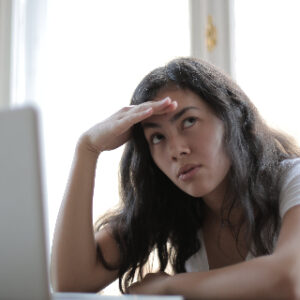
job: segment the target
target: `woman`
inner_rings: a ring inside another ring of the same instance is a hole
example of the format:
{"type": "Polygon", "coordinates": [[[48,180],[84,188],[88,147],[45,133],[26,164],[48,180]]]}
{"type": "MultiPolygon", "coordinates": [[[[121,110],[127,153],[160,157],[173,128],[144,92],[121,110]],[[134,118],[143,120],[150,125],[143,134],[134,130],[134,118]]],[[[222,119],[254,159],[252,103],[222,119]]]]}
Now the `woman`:
{"type": "Polygon", "coordinates": [[[300,244],[300,169],[300,151],[288,137],[271,129],[265,124],[254,106],[240,88],[214,67],[200,60],[189,58],[181,58],[172,61],[165,66],[153,71],[145,77],[136,89],[129,107],[124,108],[106,120],[96,125],[81,136],[77,146],[69,183],[60,211],[55,231],[52,258],[52,278],[54,289],[64,291],[99,291],[118,277],[122,292],[148,294],[179,294],[189,299],[298,299],[300,295],[300,258],[298,251],[300,244]],[[94,235],[92,223],[92,208],[93,186],[97,159],[101,152],[117,148],[127,142],[120,167],[122,204],[118,210],[98,221],[94,235]],[[147,270],[150,253],[156,250],[159,262],[159,270],[147,270]],[[165,273],[169,264],[171,270],[170,274],[165,273]]]}

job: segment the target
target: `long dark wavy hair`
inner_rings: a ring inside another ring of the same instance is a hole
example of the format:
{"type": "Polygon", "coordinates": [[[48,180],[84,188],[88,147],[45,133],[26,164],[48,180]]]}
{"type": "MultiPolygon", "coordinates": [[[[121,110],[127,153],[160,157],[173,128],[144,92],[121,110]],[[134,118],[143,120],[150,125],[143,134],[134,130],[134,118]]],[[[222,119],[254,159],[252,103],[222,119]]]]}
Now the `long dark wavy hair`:
{"type": "MultiPolygon", "coordinates": [[[[238,234],[242,225],[246,226],[248,237],[253,247],[248,249],[256,256],[272,253],[274,239],[277,235],[280,227],[279,206],[279,180],[285,170],[281,162],[286,159],[300,156],[299,148],[288,136],[272,129],[266,125],[255,107],[237,84],[219,70],[207,62],[192,58],[178,58],[148,74],[136,88],[131,101],[132,106],[154,99],[160,90],[171,85],[194,92],[211,108],[217,117],[223,121],[225,129],[224,146],[231,161],[229,176],[228,193],[224,207],[224,218],[230,220],[230,213],[236,206],[242,211],[243,217],[236,231],[236,242],[238,245],[238,234]]],[[[112,214],[104,216],[95,224],[96,231],[108,224],[119,247],[121,258],[120,263],[117,267],[108,265],[105,261],[100,248],[98,247],[99,258],[108,269],[119,269],[119,288],[123,293],[136,276],[143,278],[150,253],[156,249],[159,265],[159,271],[164,271],[169,263],[175,273],[185,272],[185,261],[201,248],[197,233],[202,225],[204,214],[204,203],[202,199],[190,196],[174,185],[153,161],[141,125],[137,123],[132,130],[132,138],[127,142],[120,165],[120,190],[121,200],[120,207],[112,214]]]]}

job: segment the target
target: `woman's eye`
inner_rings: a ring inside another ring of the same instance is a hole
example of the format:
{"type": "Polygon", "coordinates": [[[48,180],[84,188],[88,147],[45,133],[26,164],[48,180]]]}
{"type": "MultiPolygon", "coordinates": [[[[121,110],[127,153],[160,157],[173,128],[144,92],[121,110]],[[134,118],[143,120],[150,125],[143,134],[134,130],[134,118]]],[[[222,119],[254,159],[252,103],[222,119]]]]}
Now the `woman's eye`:
{"type": "Polygon", "coordinates": [[[194,117],[190,117],[186,119],[183,121],[183,127],[186,128],[190,127],[196,122],[196,118],[194,117]]]}
{"type": "Polygon", "coordinates": [[[163,139],[163,135],[159,134],[156,134],[152,136],[151,139],[151,143],[153,144],[157,144],[163,139]]]}

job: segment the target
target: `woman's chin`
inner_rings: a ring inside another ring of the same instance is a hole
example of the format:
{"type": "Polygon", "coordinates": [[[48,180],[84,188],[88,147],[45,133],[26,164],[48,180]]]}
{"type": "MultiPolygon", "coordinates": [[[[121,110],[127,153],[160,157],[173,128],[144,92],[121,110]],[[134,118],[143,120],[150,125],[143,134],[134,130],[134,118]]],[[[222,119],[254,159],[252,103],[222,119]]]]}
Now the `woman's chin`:
{"type": "Polygon", "coordinates": [[[182,192],[183,191],[190,196],[195,198],[199,198],[203,197],[208,193],[204,191],[203,190],[201,191],[198,190],[184,189],[182,189],[181,187],[182,192]]]}

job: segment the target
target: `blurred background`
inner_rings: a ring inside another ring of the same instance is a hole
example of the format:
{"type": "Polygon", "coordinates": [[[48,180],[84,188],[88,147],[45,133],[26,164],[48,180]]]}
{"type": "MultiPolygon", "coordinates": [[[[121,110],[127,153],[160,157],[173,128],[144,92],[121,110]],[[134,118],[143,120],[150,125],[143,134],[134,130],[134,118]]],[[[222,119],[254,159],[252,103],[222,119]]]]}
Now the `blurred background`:
{"type": "MultiPolygon", "coordinates": [[[[299,97],[300,43],[299,35],[300,21],[300,1],[296,0],[125,0],[0,0],[0,109],[32,103],[38,107],[41,113],[44,148],[44,163],[47,203],[49,215],[49,242],[51,246],[55,222],[66,184],[76,143],[81,133],[122,107],[128,105],[132,94],[139,81],[150,71],[176,57],[190,55],[208,60],[221,68],[235,79],[258,108],[268,123],[287,132],[300,142],[299,117],[299,97]]],[[[94,203],[94,219],[118,203],[118,167],[122,148],[101,154],[98,164],[94,203]]]]}

